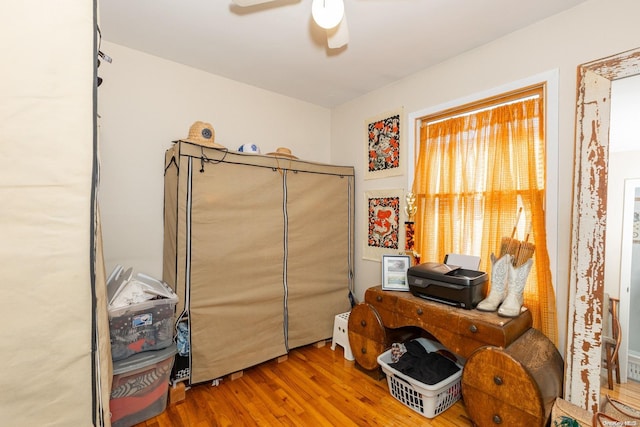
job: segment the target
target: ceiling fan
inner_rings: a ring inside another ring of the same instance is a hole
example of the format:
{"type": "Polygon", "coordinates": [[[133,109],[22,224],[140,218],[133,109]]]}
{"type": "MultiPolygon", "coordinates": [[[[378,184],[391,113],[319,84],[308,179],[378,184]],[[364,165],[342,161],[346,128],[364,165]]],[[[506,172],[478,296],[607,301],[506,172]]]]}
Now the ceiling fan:
{"type": "MultiPolygon", "coordinates": [[[[313,19],[315,23],[326,31],[327,35],[327,44],[330,49],[336,49],[345,46],[349,40],[349,35],[343,0],[312,0],[311,10],[313,19]]],[[[235,5],[242,7],[248,7],[273,2],[278,0],[232,0],[235,5]]]]}

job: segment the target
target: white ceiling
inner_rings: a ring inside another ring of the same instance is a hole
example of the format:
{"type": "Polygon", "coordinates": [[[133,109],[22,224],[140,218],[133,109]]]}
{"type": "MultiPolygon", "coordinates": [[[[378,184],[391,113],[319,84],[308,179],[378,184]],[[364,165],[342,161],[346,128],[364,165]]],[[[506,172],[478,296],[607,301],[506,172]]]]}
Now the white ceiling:
{"type": "Polygon", "coordinates": [[[271,3],[247,8],[236,7],[231,0],[101,0],[99,4],[99,24],[104,40],[200,69],[225,77],[325,107],[334,107],[514,31],[579,4],[586,0],[543,0],[527,1],[501,0],[344,0],[350,37],[349,45],[338,50],[327,50],[325,31],[317,28],[311,19],[311,0],[276,0],[271,3]]]}

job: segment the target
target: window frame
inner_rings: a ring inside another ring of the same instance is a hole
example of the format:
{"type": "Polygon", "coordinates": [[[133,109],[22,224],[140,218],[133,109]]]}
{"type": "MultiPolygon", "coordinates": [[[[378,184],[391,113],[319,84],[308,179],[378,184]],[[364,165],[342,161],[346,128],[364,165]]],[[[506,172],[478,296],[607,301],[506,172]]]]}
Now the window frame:
{"type": "MultiPolygon", "coordinates": [[[[546,84],[545,99],[545,132],[546,176],[545,189],[546,193],[545,208],[545,223],[547,235],[547,247],[549,255],[553,287],[557,293],[558,217],[558,160],[559,140],[558,136],[559,122],[558,118],[559,102],[559,72],[557,68],[468,96],[412,112],[407,114],[407,153],[407,187],[409,192],[413,185],[421,124],[424,117],[430,116],[445,115],[456,109],[479,103],[484,100],[498,97],[505,94],[509,95],[540,84],[546,84]]],[[[478,105],[473,105],[476,110],[478,105]]]]}

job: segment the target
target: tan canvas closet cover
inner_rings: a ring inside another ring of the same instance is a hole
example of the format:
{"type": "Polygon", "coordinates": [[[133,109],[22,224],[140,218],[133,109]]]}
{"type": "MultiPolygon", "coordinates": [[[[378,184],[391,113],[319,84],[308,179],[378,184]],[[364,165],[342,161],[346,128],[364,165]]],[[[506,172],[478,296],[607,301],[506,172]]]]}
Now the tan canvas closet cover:
{"type": "Polygon", "coordinates": [[[196,383],[217,378],[287,353],[289,349],[331,337],[334,316],[349,309],[348,293],[350,285],[353,248],[353,168],[217,150],[179,141],[165,155],[165,230],[163,279],[175,288],[180,300],[177,308],[178,314],[188,310],[191,354],[190,381],[196,383]]]}
{"type": "Polygon", "coordinates": [[[0,354],[0,426],[71,426],[110,425],[108,410],[110,363],[108,325],[100,287],[104,282],[98,227],[94,194],[96,150],[94,120],[96,116],[94,91],[96,2],[72,0],[63,2],[34,1],[2,2],[0,8],[0,50],[5,58],[0,78],[0,167],[2,178],[0,189],[0,245],[2,296],[0,354]]]}

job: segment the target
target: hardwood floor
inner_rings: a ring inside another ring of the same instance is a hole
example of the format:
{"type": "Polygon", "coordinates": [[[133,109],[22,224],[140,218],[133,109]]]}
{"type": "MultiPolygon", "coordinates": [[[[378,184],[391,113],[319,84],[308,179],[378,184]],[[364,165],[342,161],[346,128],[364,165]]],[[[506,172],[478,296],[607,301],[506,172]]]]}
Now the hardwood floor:
{"type": "MultiPolygon", "coordinates": [[[[415,412],[389,394],[386,379],[376,380],[358,369],[353,362],[345,361],[341,347],[337,346],[334,352],[328,344],[322,347],[308,346],[290,351],[287,361],[279,363],[275,360],[247,369],[239,379],[231,380],[227,377],[216,387],[209,383],[196,385],[187,390],[185,401],[168,405],[165,411],[156,417],[136,425],[136,427],[175,427],[248,426],[342,426],[417,426],[460,427],[473,426],[466,411],[463,401],[459,401],[446,411],[431,420],[415,412]]],[[[628,402],[640,402],[640,383],[631,381],[627,384],[616,385],[614,390],[602,389],[612,396],[628,402]]]]}
{"type": "Polygon", "coordinates": [[[624,384],[614,384],[614,390],[610,390],[606,385],[606,379],[605,377],[602,382],[605,386],[601,388],[602,395],[609,394],[611,397],[630,404],[634,407],[640,408],[640,382],[629,380],[624,384]]]}

